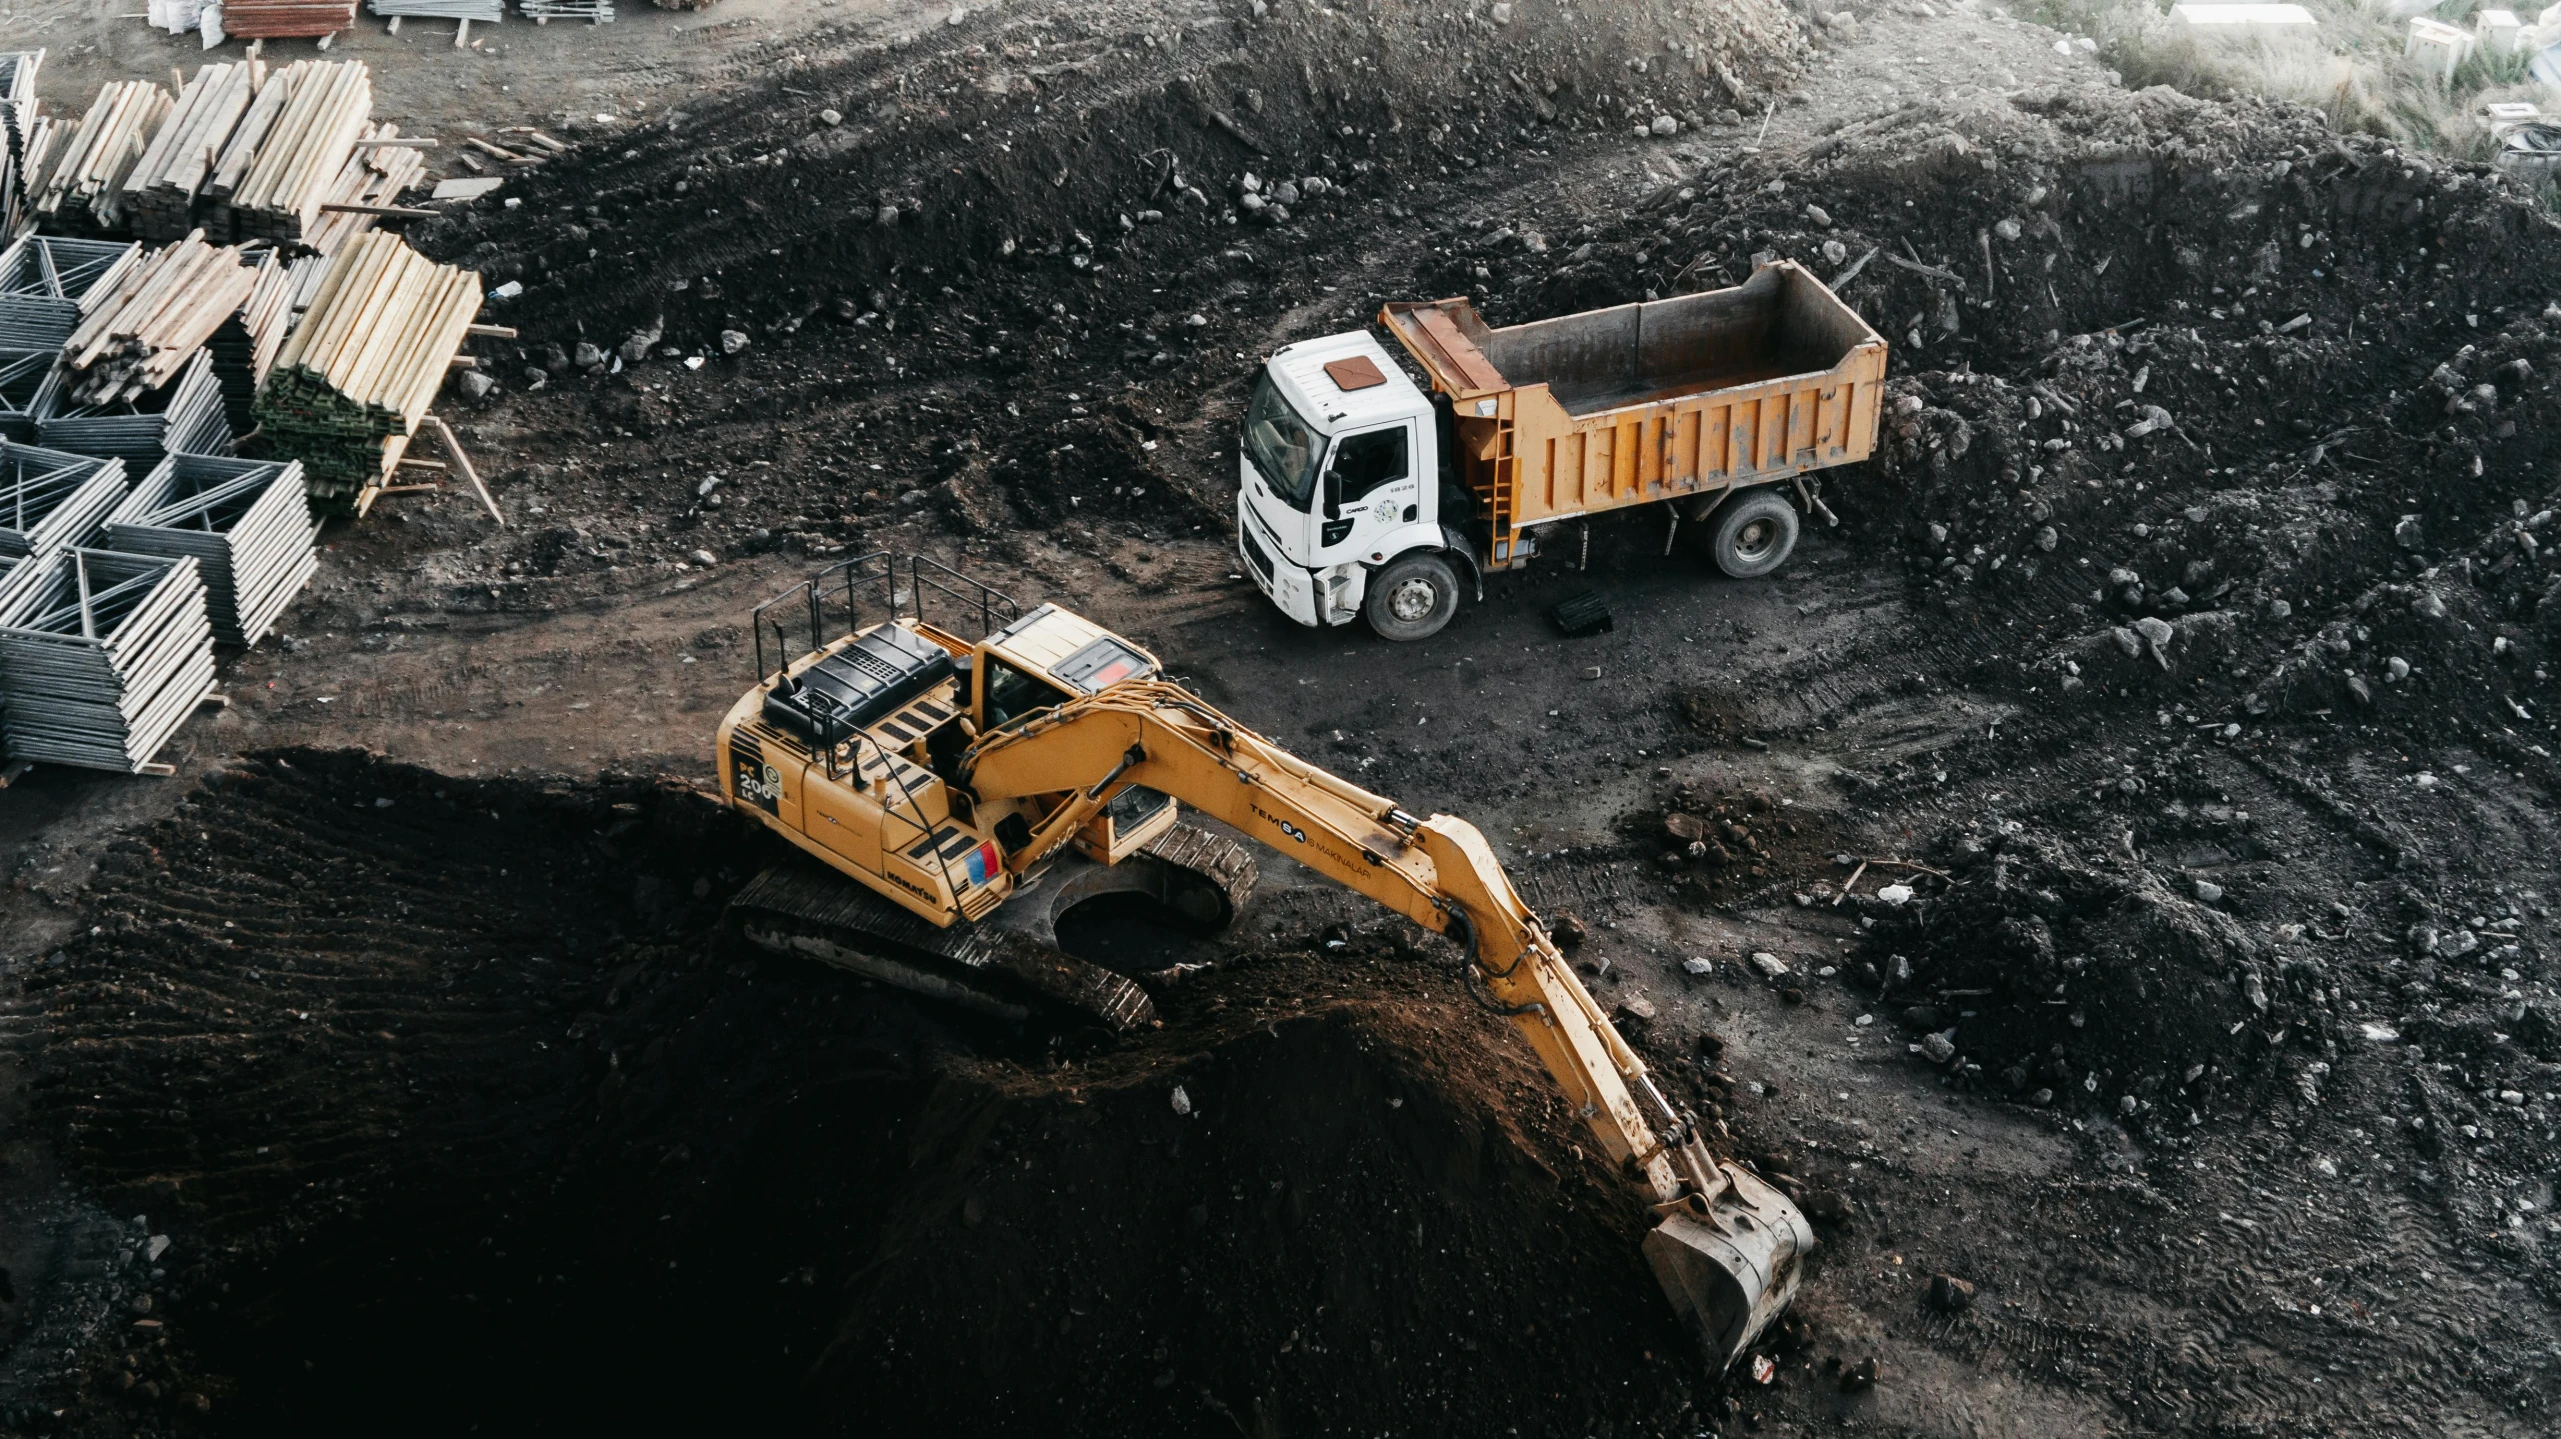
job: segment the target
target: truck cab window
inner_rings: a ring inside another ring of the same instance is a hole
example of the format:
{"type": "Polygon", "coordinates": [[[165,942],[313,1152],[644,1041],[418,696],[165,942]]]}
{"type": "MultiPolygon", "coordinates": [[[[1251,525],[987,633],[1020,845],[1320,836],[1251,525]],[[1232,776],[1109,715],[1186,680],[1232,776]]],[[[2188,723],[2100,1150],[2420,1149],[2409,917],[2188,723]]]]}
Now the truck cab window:
{"type": "Polygon", "coordinates": [[[990,655],[984,678],[986,694],[986,725],[991,730],[1036,711],[1065,703],[1069,696],[1044,680],[990,655]]]}
{"type": "Polygon", "coordinates": [[[1249,402],[1244,429],[1244,446],[1248,457],[1274,495],[1293,508],[1303,511],[1307,506],[1322,449],[1322,439],[1291,407],[1267,372],[1258,378],[1249,402]]]}
{"type": "Polygon", "coordinates": [[[1347,437],[1336,445],[1331,473],[1336,504],[1353,505],[1381,487],[1406,478],[1410,472],[1408,434],[1405,426],[1399,425],[1391,428],[1347,437]]]}

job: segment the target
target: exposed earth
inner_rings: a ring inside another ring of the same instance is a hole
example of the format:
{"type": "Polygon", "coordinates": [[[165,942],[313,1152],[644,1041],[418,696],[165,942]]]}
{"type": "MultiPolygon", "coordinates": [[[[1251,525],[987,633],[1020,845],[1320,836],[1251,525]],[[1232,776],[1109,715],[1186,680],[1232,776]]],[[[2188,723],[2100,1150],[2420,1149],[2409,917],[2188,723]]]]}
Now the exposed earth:
{"type": "MultiPolygon", "coordinates": [[[[401,496],[330,532],[321,578],[154,781],[39,770],[5,793],[0,1425],[15,1433],[1239,1433],[2548,1434],[2561,1385],[2553,728],[2561,226],[2488,171],[2397,154],[2291,108],[2123,90],[2072,40],[1979,6],[1887,6],[1816,22],[1774,5],[1119,4],[859,9],[766,64],[751,26],[699,32],[690,92],[631,107],[490,203],[411,230],[419,246],[521,285],[488,396],[448,402],[497,485],[504,531],[461,495],[401,496]],[[1456,952],[1274,858],[1234,933],[1186,940],[1099,918],[1070,938],[1095,958],[1171,946],[1214,967],[1157,996],[1165,1029],[1115,1045],[1009,1033],[737,943],[719,913],[771,850],[707,798],[710,729],[750,678],[744,613],[824,560],[879,549],[927,551],[1029,602],[1054,598],[1144,642],[1221,709],[1414,810],[1476,821],[1541,911],[1583,920],[1585,978],[1730,1151],[1798,1196],[1824,1240],[1765,1371],[1704,1372],[1636,1256],[1646,1218],[1510,1032],[1463,999],[1456,952]],[[1836,513],[1772,580],[1726,582],[1645,513],[1598,524],[1416,646],[1297,629],[1241,579],[1229,541],[1235,411],[1260,353],[1364,321],[1382,300],[1469,292],[1495,324],[1742,280],[1765,254],[1808,264],[1894,342],[1886,445],[1821,488],[1836,513]],[[1593,589],[1615,631],[1561,640],[1544,610],[1593,589]]],[[[512,24],[487,73],[556,87],[567,40],[512,24]]]]}

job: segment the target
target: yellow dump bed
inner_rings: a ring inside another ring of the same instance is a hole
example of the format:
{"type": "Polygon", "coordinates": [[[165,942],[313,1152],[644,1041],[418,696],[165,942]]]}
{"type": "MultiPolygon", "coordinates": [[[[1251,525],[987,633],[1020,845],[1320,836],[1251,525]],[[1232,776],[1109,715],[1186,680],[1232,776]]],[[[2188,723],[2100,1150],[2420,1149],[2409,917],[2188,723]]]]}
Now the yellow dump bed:
{"type": "Polygon", "coordinates": [[[1508,568],[1528,558],[1515,536],[1531,526],[1634,504],[1705,495],[1865,459],[1875,443],[1888,347],[1882,337],[1802,266],[1782,261],[1762,266],[1741,286],[1496,329],[1486,327],[1466,298],[1387,305],[1380,319],[1456,408],[1456,453],[1463,480],[1491,519],[1486,568],[1508,568]]]}

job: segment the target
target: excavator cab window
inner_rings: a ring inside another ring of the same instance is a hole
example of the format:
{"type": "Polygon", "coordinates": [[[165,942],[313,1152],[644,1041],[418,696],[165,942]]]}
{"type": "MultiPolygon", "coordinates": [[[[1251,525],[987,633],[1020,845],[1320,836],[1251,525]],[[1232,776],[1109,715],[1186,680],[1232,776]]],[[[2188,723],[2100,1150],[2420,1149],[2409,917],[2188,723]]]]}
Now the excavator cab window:
{"type": "Polygon", "coordinates": [[[985,697],[985,729],[991,731],[1039,710],[1065,703],[1070,697],[1044,680],[989,654],[982,679],[985,697]]]}

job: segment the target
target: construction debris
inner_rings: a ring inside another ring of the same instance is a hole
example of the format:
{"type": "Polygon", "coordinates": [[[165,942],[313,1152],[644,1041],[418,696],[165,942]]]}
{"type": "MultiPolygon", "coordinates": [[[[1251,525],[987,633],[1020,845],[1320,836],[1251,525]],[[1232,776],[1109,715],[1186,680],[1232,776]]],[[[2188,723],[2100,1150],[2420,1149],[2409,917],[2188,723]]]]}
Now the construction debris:
{"type": "Polygon", "coordinates": [[[1614,631],[1614,617],[1607,603],[1596,592],[1584,591],[1549,608],[1548,619],[1565,638],[1580,638],[1614,631]]]}
{"type": "Polygon", "coordinates": [[[243,265],[237,249],[207,244],[198,230],[180,242],[152,253],[143,263],[127,270],[112,289],[93,292],[82,321],[64,346],[64,362],[74,375],[67,393],[80,404],[97,405],[127,401],[169,383],[216,329],[248,303],[259,273],[243,265]]]}
{"type": "Polygon", "coordinates": [[[427,261],[395,236],[373,233],[335,257],[302,323],[295,329],[259,393],[255,411],[270,450],[302,459],[313,500],[341,512],[352,511],[368,489],[378,487],[398,462],[454,361],[483,297],[479,274],[427,261]]]}
{"type": "Polygon", "coordinates": [[[121,460],[83,456],[0,440],[0,556],[41,559],[90,539],[128,490],[121,460]]]}
{"type": "Polygon", "coordinates": [[[214,663],[204,587],[194,558],[171,559],[74,548],[37,562],[32,576],[11,578],[0,617],[0,743],[11,758],[136,773],[147,772],[157,751],[211,691],[214,663]]]}
{"type": "Polygon", "coordinates": [[[87,225],[112,232],[124,224],[125,183],[144,156],[150,140],[174,108],[168,91],[148,81],[106,83],[75,131],[56,147],[40,172],[31,170],[28,187],[31,211],[40,224],[87,225]]]}
{"type": "Polygon", "coordinates": [[[322,38],[353,27],[356,9],[354,0],[230,0],[222,9],[221,26],[230,36],[249,39],[322,38]]]}
{"type": "Polygon", "coordinates": [[[35,419],[37,444],[81,454],[118,457],[135,470],[147,469],[169,453],[228,454],[233,436],[223,410],[222,395],[210,353],[199,347],[186,352],[186,362],[171,382],[156,389],[111,402],[82,403],[71,392],[73,372],[57,368],[37,397],[35,419]]]}
{"type": "Polygon", "coordinates": [[[218,642],[254,646],[315,572],[317,525],[310,514],[300,464],[173,454],[156,466],[105,520],[106,541],[116,552],[196,559],[206,591],[209,620],[218,642]]]}

